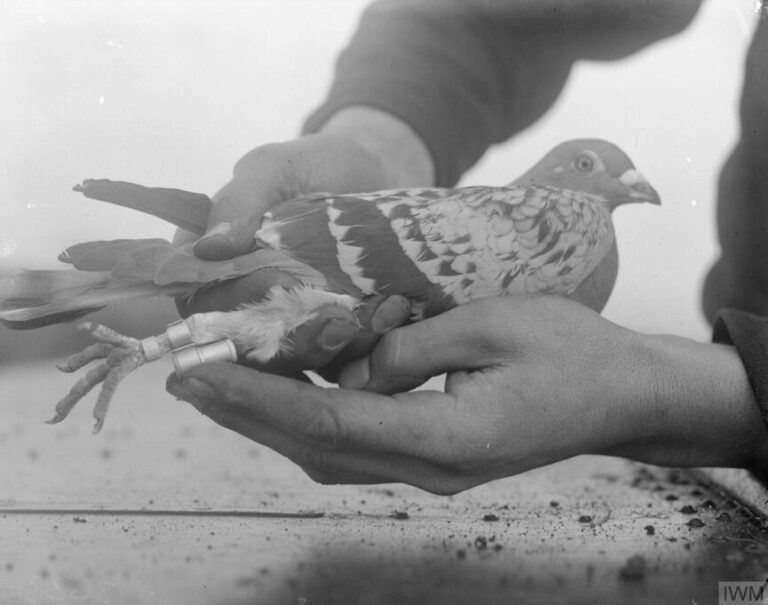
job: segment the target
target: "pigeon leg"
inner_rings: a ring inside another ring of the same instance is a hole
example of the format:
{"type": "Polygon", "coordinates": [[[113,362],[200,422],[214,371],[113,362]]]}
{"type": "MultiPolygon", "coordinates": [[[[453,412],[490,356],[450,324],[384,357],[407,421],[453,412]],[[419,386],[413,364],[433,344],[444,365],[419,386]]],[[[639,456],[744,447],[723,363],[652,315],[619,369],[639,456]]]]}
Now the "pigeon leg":
{"type": "MultiPolygon", "coordinates": [[[[210,318],[203,314],[197,316],[191,327],[184,320],[170,325],[165,333],[140,340],[119,333],[105,326],[90,322],[81,323],[78,327],[90,333],[97,342],[74,354],[56,367],[63,372],[71,373],[97,360],[104,360],[101,364],[87,372],[57,404],[54,417],[48,423],[57,423],[63,420],[81,399],[98,385],[102,385],[93,413],[95,420],[94,433],[98,433],[102,427],[112,399],[120,382],[129,374],[146,363],[156,360],[173,351],[197,362],[216,360],[235,360],[237,355],[231,342],[221,351],[222,342],[211,342],[220,337],[204,328],[210,323],[210,318]],[[185,346],[197,342],[201,346],[185,346]]],[[[174,360],[178,370],[179,364],[174,360]]]]}

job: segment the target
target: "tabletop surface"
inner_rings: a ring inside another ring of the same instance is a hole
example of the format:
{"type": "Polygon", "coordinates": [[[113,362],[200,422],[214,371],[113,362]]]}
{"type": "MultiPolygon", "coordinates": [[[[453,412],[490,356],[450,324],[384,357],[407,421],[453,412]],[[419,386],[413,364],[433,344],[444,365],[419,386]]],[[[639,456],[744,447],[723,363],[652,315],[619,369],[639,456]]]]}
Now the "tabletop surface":
{"type": "Polygon", "coordinates": [[[91,396],[58,426],[42,423],[73,380],[46,363],[9,365],[0,369],[1,409],[0,446],[0,604],[56,603],[167,604],[338,603],[348,604],[431,603],[717,603],[718,581],[760,580],[768,576],[768,537],[754,513],[718,490],[681,472],[601,457],[582,457],[483,486],[452,497],[437,497],[407,486],[322,486],[313,483],[291,462],[208,421],[190,406],[165,394],[162,381],[171,368],[161,361],[129,377],[118,392],[102,434],[91,436],[91,396]]]}

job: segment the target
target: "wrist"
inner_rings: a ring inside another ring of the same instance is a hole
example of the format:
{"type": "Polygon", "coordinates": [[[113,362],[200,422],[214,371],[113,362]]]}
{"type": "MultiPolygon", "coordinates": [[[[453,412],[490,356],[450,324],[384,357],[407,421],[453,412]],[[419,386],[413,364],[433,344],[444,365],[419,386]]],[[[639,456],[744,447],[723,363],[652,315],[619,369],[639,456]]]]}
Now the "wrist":
{"type": "Polygon", "coordinates": [[[407,123],[384,111],[367,106],[350,106],[339,111],[329,118],[320,130],[321,133],[339,136],[355,143],[366,152],[376,157],[386,172],[392,187],[432,186],[434,182],[434,167],[432,157],[425,143],[407,123]]]}
{"type": "Polygon", "coordinates": [[[640,345],[643,351],[637,369],[638,380],[622,399],[631,418],[627,425],[633,428],[632,435],[606,453],[629,457],[648,463],[671,466],[720,466],[749,467],[759,458],[766,445],[766,430],[742,363],[734,348],[730,346],[700,343],[686,338],[664,335],[641,335],[640,345]]]}

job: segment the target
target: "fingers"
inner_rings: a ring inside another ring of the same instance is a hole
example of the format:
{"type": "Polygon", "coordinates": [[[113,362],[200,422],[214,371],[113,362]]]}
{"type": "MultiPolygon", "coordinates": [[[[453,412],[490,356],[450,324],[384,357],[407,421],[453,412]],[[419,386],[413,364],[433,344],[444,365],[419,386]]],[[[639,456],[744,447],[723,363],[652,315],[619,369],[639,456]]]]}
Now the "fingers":
{"type": "Polygon", "coordinates": [[[454,493],[487,479],[476,474],[466,476],[441,462],[439,454],[433,455],[430,448],[425,449],[425,442],[443,438],[442,444],[456,443],[455,439],[445,439],[430,414],[419,414],[419,422],[408,410],[440,405],[445,396],[438,393],[422,393],[428,400],[398,403],[384,396],[368,393],[349,393],[337,389],[327,390],[281,377],[226,364],[207,364],[194,369],[181,382],[175,376],[168,379],[167,388],[170,393],[193,404],[198,410],[219,424],[267,446],[286,456],[304,468],[313,479],[326,483],[344,482],[373,483],[400,481],[438,493],[454,493]],[[405,433],[406,424],[420,427],[421,436],[405,433]]]}
{"type": "Polygon", "coordinates": [[[214,205],[209,216],[208,230],[193,246],[194,255],[206,260],[223,260],[247,253],[252,249],[256,230],[261,216],[272,203],[280,200],[276,198],[272,200],[259,199],[259,190],[248,191],[242,184],[228,183],[214,198],[214,205]]]}
{"type": "Polygon", "coordinates": [[[375,297],[368,300],[354,313],[338,305],[328,305],[319,309],[315,317],[295,329],[289,337],[290,347],[266,364],[253,367],[278,374],[292,374],[304,370],[315,369],[327,380],[332,381],[343,363],[369,352],[384,332],[408,320],[411,305],[403,296],[375,297]]]}
{"type": "Polygon", "coordinates": [[[183,386],[193,387],[203,406],[242,415],[298,438],[335,448],[345,447],[415,455],[422,453],[425,438],[437,440],[441,437],[441,427],[434,427],[429,413],[444,406],[444,418],[452,404],[450,395],[429,391],[420,391],[408,394],[407,401],[378,394],[335,389],[327,389],[231,364],[204,364],[189,371],[184,377],[183,386]]]}
{"type": "Polygon", "coordinates": [[[394,330],[383,337],[367,357],[356,359],[345,366],[339,376],[339,383],[343,388],[362,389],[383,393],[392,393],[404,391],[414,388],[432,377],[446,372],[475,369],[492,365],[505,351],[506,337],[500,326],[502,317],[498,314],[498,302],[481,301],[470,306],[458,307],[438,316],[394,330]]]}
{"type": "Polygon", "coordinates": [[[410,317],[410,302],[404,296],[394,295],[389,297],[381,296],[372,297],[366,300],[356,313],[361,329],[357,330],[353,337],[345,347],[334,357],[320,367],[318,373],[326,380],[330,382],[336,382],[343,367],[352,360],[368,354],[380,339],[382,335],[407,322],[410,317]]]}
{"type": "Polygon", "coordinates": [[[219,191],[213,199],[214,204],[210,212],[207,231],[194,246],[194,253],[200,258],[208,260],[222,260],[246,253],[253,248],[254,236],[263,214],[275,204],[294,197],[299,193],[305,159],[300,152],[301,143],[295,142],[263,145],[253,150],[240,159],[234,168],[232,180],[219,191]]]}
{"type": "Polygon", "coordinates": [[[248,252],[253,245],[253,238],[263,214],[276,204],[293,198],[300,194],[322,191],[336,193],[368,191],[385,188],[392,185],[390,172],[384,168],[380,158],[357,143],[344,137],[325,134],[316,134],[281,143],[263,145],[246,154],[235,166],[232,180],[214,197],[206,234],[194,245],[194,252],[200,259],[221,260],[248,252]]]}
{"type": "Polygon", "coordinates": [[[258,227],[262,212],[258,205],[250,202],[250,196],[246,199],[238,199],[229,197],[217,202],[212,211],[209,220],[209,228],[193,247],[194,254],[203,260],[223,260],[248,253],[254,247],[254,235],[258,227]]]}
{"type": "Polygon", "coordinates": [[[338,305],[327,305],[319,310],[317,315],[294,330],[289,336],[289,348],[259,368],[273,373],[288,374],[322,367],[335,357],[355,336],[361,330],[354,313],[338,305]]]}

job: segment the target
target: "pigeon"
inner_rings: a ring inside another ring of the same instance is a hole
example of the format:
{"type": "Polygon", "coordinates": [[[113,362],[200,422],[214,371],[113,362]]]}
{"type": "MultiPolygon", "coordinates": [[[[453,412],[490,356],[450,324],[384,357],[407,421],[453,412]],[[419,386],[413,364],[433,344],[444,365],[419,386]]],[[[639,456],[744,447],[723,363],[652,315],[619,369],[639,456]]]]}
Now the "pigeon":
{"type": "MultiPolygon", "coordinates": [[[[228,312],[197,313],[169,326],[166,333],[139,340],[89,322],[81,324],[98,341],[58,366],[62,371],[73,372],[96,360],[104,361],[89,371],[56,406],[56,415],[48,422],[60,422],[94,386],[104,383],[94,409],[95,433],[101,429],[112,397],[121,379],[140,366],[172,352],[179,373],[192,364],[216,358],[263,363],[290,349],[290,334],[327,305],[339,305],[354,313],[369,296],[403,295],[411,302],[411,320],[418,321],[470,301],[493,296],[540,293],[568,296],[588,277],[615,243],[611,212],[621,204],[640,202],[660,204],[660,197],[620,147],[600,139],[578,139],[558,144],[528,171],[509,185],[444,188],[408,188],[353,194],[314,193],[282,202],[265,213],[255,233],[251,252],[228,260],[210,261],[195,258],[190,245],[178,246],[162,239],[126,239],[80,243],[67,248],[58,258],[74,269],[24,271],[0,280],[0,321],[11,328],[26,329],[76,319],[119,300],[160,295],[190,296],[200,289],[262,270],[284,270],[300,282],[295,288],[273,287],[265,298],[228,312]]],[[[148,212],[197,233],[204,233],[211,200],[205,195],[168,189],[155,189],[103,179],[86,181],[74,188],[87,196],[148,212]]]]}

